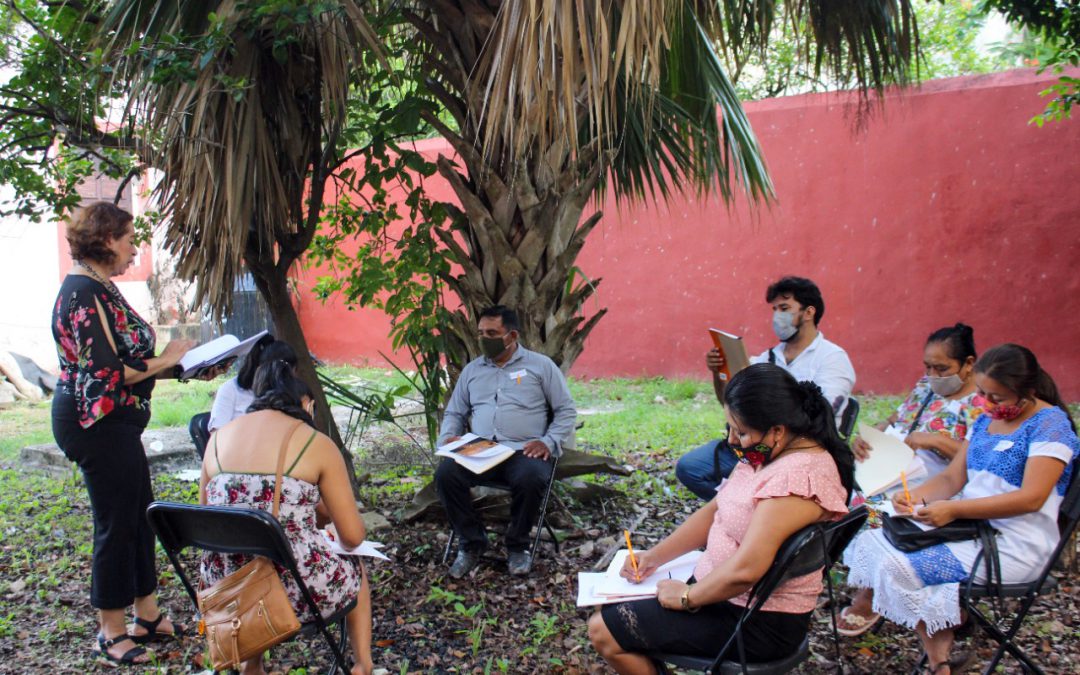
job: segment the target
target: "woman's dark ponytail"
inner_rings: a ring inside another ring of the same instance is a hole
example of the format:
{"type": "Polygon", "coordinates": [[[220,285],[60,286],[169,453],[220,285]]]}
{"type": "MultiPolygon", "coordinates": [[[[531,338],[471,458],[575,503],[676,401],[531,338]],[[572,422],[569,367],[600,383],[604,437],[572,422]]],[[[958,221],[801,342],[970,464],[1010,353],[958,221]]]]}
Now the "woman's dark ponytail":
{"type": "Polygon", "coordinates": [[[812,439],[826,449],[836,463],[839,474],[849,501],[854,487],[854,455],[847,443],[841,438],[836,427],[835,414],[831,406],[825,398],[822,391],[818,385],[809,381],[803,381],[798,384],[804,395],[803,409],[807,414],[808,430],[795,432],[812,439]]]}
{"type": "Polygon", "coordinates": [[[834,460],[842,483],[849,499],[854,486],[854,454],[837,433],[834,411],[817,385],[811,382],[798,382],[786,371],[775,365],[764,363],[749,366],[735,375],[724,390],[724,404],[752,429],[765,430],[778,425],[786,426],[792,433],[812,440],[823,447],[834,460]]]}
{"type": "Polygon", "coordinates": [[[975,347],[973,328],[963,323],[957,323],[953,326],[942,328],[935,331],[928,336],[926,344],[937,343],[945,344],[949,358],[957,361],[963,364],[969,357],[973,359],[977,358],[977,353],[975,347]]]}
{"type": "Polygon", "coordinates": [[[275,360],[281,360],[294,367],[298,364],[295,352],[287,342],[280,340],[275,340],[273,336],[268,334],[259,340],[252,348],[244,358],[238,370],[237,377],[237,383],[241,389],[254,390],[255,374],[259,366],[267,362],[275,360]]]}
{"type": "Polygon", "coordinates": [[[272,360],[259,366],[254,376],[254,392],[256,397],[247,412],[271,409],[278,411],[303,421],[314,428],[315,424],[311,416],[303,407],[303,399],[312,397],[310,387],[296,376],[293,366],[282,360],[272,360]]]}

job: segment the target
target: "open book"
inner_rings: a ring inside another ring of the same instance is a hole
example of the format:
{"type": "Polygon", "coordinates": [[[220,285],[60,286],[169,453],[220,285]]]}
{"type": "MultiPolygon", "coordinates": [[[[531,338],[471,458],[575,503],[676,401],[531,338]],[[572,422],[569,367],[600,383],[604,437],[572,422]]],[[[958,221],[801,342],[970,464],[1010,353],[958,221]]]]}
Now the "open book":
{"type": "Polygon", "coordinates": [[[344,548],[340,542],[331,533],[326,530],[320,530],[320,533],[329,544],[332,552],[339,555],[350,555],[370,557],[388,561],[391,559],[380,550],[385,546],[383,543],[365,540],[357,547],[349,549],[344,548]]]}
{"type": "Polygon", "coordinates": [[[462,466],[477,474],[483,473],[504,461],[514,454],[515,450],[491,440],[480,437],[469,432],[457,440],[439,447],[436,452],[437,456],[449,457],[462,466]]]}
{"type": "Polygon", "coordinates": [[[196,377],[206,370],[227,360],[244,356],[250,351],[256,342],[269,333],[265,330],[241,342],[237,337],[230,334],[226,334],[190,350],[181,358],[179,364],[181,372],[179,379],[184,380],[196,377]]]}
{"type": "Polygon", "coordinates": [[[724,360],[724,365],[719,372],[719,378],[723,381],[728,381],[737,373],[749,365],[749,358],[742,338],[710,327],[709,333],[715,346],[724,360]]]}
{"type": "Polygon", "coordinates": [[[661,566],[649,576],[635,584],[619,575],[628,554],[628,550],[621,550],[616,554],[605,572],[601,573],[580,572],[578,576],[579,586],[577,601],[578,607],[606,604],[655,597],[658,583],[663,580],[672,579],[686,582],[692,575],[702,551],[691,551],[661,566]]]}
{"type": "Polygon", "coordinates": [[[908,481],[919,480],[927,474],[925,466],[915,455],[915,451],[902,440],[892,435],[865,424],[859,423],[859,434],[870,446],[872,450],[868,458],[855,464],[855,480],[865,496],[870,497],[881,494],[902,483],[900,473],[904,472],[908,481]]]}

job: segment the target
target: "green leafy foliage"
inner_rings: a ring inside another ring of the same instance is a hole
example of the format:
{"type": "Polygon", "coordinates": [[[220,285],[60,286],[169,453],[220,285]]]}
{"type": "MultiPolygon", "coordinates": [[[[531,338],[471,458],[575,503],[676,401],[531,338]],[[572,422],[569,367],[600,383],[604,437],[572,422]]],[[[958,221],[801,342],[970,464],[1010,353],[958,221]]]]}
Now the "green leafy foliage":
{"type": "Polygon", "coordinates": [[[137,157],[122,135],[98,123],[106,118],[109,101],[117,91],[112,82],[112,68],[102,60],[102,51],[92,48],[93,25],[85,20],[85,13],[102,4],[96,1],[81,5],[14,0],[0,5],[0,66],[12,73],[5,81],[0,80],[0,183],[13,187],[11,199],[0,206],[0,215],[16,214],[38,222],[47,212],[61,213],[78,204],[77,185],[96,172],[119,180],[133,176],[138,166],[137,157]]]}
{"type": "MultiPolygon", "coordinates": [[[[993,10],[1001,12],[1009,22],[1025,31],[1020,51],[1027,64],[1040,66],[1040,73],[1049,70],[1060,75],[1066,66],[1080,66],[1080,5],[1073,1],[1065,2],[1058,0],[983,0],[981,7],[984,11],[993,10]]],[[[1044,111],[1032,119],[1032,123],[1040,127],[1049,121],[1059,121],[1070,118],[1072,106],[1080,103],[1080,79],[1062,74],[1056,83],[1041,92],[1042,97],[1050,98],[1044,111]]]]}
{"type": "Polygon", "coordinates": [[[445,226],[452,206],[432,200],[424,190],[424,179],[435,174],[436,166],[407,142],[428,130],[423,113],[435,114],[438,108],[415,83],[416,78],[406,57],[406,36],[394,28],[396,20],[388,15],[380,25],[391,70],[374,74],[369,93],[356,92],[350,107],[350,130],[346,135],[355,148],[331,179],[336,200],[327,204],[307,256],[307,263],[327,270],[317,281],[314,294],[325,300],[334,297],[350,306],[382,309],[390,319],[392,348],[408,353],[415,376],[395,367],[420,395],[425,408],[429,438],[435,438],[439,410],[449,383],[441,358],[449,350],[442,330],[447,324],[444,279],[451,267],[445,248],[439,244],[435,230],[445,226]]]}

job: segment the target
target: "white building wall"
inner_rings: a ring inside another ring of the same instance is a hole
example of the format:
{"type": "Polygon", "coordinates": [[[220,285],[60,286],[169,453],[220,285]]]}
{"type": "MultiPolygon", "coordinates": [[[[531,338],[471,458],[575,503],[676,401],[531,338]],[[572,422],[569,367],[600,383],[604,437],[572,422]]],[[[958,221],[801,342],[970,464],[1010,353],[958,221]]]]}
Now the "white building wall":
{"type": "MultiPolygon", "coordinates": [[[[0,350],[18,353],[31,358],[42,367],[51,370],[57,369],[57,358],[50,325],[51,314],[61,282],[60,273],[59,237],[63,235],[53,219],[35,223],[19,217],[0,217],[0,350]]],[[[156,317],[151,312],[151,298],[146,281],[119,281],[117,287],[135,310],[152,322],[156,317]]],[[[8,200],[14,195],[9,187],[0,185],[0,203],[8,200]]]]}
{"type": "MultiPolygon", "coordinates": [[[[57,368],[57,359],[49,325],[52,306],[59,288],[59,273],[57,231],[56,223],[47,221],[37,223],[14,217],[0,217],[0,350],[16,352],[32,358],[45,369],[57,368]]],[[[0,186],[0,201],[7,201],[14,193],[6,186],[0,186]]]]}

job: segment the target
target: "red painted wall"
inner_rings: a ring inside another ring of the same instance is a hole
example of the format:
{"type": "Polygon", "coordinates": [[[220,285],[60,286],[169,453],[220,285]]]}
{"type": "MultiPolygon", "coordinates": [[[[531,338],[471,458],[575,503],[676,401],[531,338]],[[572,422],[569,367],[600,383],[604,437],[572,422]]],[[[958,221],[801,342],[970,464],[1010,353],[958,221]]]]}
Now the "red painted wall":
{"type": "MultiPolygon", "coordinates": [[[[1080,333],[1080,276],[1073,270],[1080,253],[1080,119],[1037,128],[1027,123],[1046,103],[1037,95],[1053,77],[1024,70],[988,76],[942,80],[889,97],[885,107],[858,127],[843,95],[806,95],[747,104],[776,186],[778,203],[752,217],[743,204],[730,211],[717,200],[681,199],[667,206],[618,209],[609,198],[603,223],[595,230],[577,262],[588,276],[604,278],[587,312],[603,305],[611,310],[594,331],[572,373],[580,377],[627,375],[703,376],[709,326],[743,334],[755,353],[774,343],[763,290],[784,273],[808,276],[821,286],[827,307],[820,329],[848,350],[858,374],[857,391],[905,392],[920,373],[922,341],[932,330],[961,320],[974,326],[979,349],[1010,340],[1031,347],[1070,400],[1080,399],[1080,361],[1076,347],[1080,333]]],[[[388,349],[385,319],[376,312],[349,312],[305,300],[301,315],[315,351],[324,359],[378,363],[378,351],[388,349]]]]}

